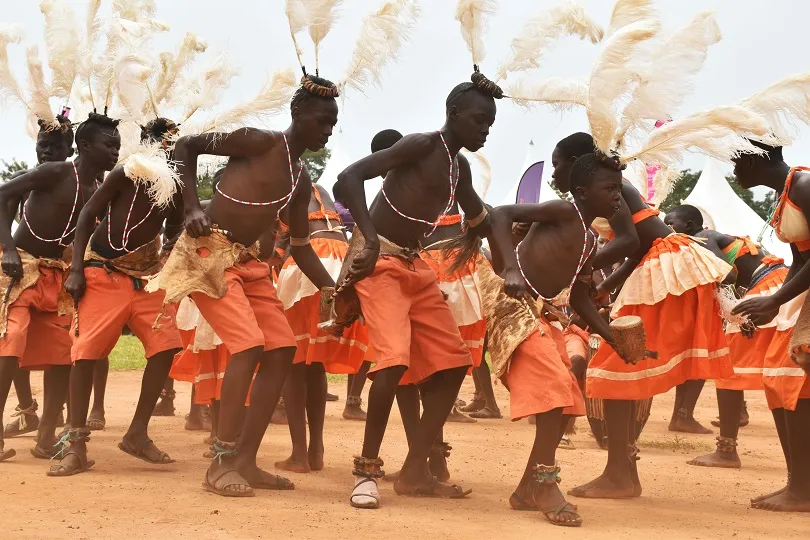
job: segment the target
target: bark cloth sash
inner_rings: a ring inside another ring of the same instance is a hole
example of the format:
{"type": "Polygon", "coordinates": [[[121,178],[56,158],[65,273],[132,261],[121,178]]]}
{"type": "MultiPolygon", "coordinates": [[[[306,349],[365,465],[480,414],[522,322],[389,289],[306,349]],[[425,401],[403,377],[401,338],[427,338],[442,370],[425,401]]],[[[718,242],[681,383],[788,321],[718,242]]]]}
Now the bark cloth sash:
{"type": "MultiPolygon", "coordinates": [[[[69,268],[69,264],[63,260],[59,259],[38,258],[18,248],[17,250],[22,262],[23,276],[19,279],[13,278],[0,271],[0,289],[3,295],[0,307],[0,338],[5,336],[7,329],[9,308],[19,298],[23,291],[35,285],[40,277],[39,268],[51,268],[64,272],[69,268]]],[[[62,287],[59,294],[57,311],[60,316],[70,313],[72,306],[72,301],[62,287]]]]}
{"type": "Polygon", "coordinates": [[[155,237],[152,241],[142,246],[136,250],[114,258],[105,257],[92,249],[92,244],[88,246],[84,258],[86,266],[100,266],[111,272],[119,272],[136,279],[144,279],[156,275],[160,270],[160,250],[161,242],[160,237],[155,237]]]}
{"type": "MultiPolygon", "coordinates": [[[[347,277],[354,258],[362,252],[365,245],[365,239],[360,230],[355,228],[336,283],[336,291],[332,302],[329,319],[319,325],[323,330],[340,336],[344,329],[350,326],[356,321],[362,318],[362,314],[359,299],[352,283],[347,283],[347,277]]],[[[380,248],[379,257],[396,257],[412,263],[416,258],[420,258],[419,250],[399,246],[379,234],[380,248]]]]}
{"type": "Polygon", "coordinates": [[[258,258],[259,247],[258,242],[249,247],[231,241],[228,237],[228,232],[221,229],[213,228],[211,235],[192,238],[184,231],[178,239],[169,257],[160,272],[150,280],[146,288],[147,292],[154,292],[162,288],[165,292],[164,305],[178,303],[184,298],[197,291],[215,299],[221,298],[226,294],[227,286],[225,279],[225,271],[241,262],[258,258]]]}
{"type": "Polygon", "coordinates": [[[484,313],[489,336],[488,349],[491,357],[494,374],[497,378],[503,377],[508,370],[513,352],[534,331],[539,329],[539,320],[550,321],[543,313],[547,312],[564,322],[565,316],[555,308],[539,299],[536,301],[528,295],[522,299],[510,298],[504,291],[504,280],[496,274],[490,265],[478,265],[477,270],[484,313]]]}

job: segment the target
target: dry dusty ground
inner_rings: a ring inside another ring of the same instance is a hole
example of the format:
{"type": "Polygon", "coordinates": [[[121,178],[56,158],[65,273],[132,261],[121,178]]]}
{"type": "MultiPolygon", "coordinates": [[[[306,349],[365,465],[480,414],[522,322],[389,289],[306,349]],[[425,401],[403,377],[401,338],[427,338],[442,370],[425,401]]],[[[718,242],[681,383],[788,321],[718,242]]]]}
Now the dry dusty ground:
{"type": "MultiPolygon", "coordinates": [[[[665,429],[673,401],[670,395],[658,398],[642,441],[641,477],[645,489],[643,497],[629,501],[575,500],[586,523],[580,530],[552,527],[537,514],[510,510],[507,501],[523,467],[533,438],[533,427],[524,422],[514,424],[506,420],[447,426],[447,438],[455,448],[450,463],[454,479],[475,490],[469,500],[443,501],[397,497],[388,484],[382,484],[383,508],[374,512],[349,508],[351,456],[360,449],[363,424],[341,419],[343,401],[328,404],[326,468],[323,472],[293,476],[298,488],[291,492],[261,492],[253,499],[226,499],[204,492],[200,486],[206,464],[202,433],[183,431],[183,416],[153,419],[151,436],[179,462],[165,467],[149,466],[122,453],[116,446],[135,406],[141,372],[110,373],[107,410],[108,429],[92,438],[91,455],[97,463],[93,471],[70,478],[46,478],[47,463],[30,457],[31,437],[7,440],[7,447],[17,448],[18,456],[0,466],[0,539],[180,538],[209,539],[288,538],[447,538],[451,539],[548,537],[602,539],[810,538],[810,516],[774,514],[748,508],[748,498],[783,486],[785,473],[776,435],[761,392],[747,395],[752,424],[741,432],[744,470],[701,469],[685,465],[688,457],[705,451],[714,443],[713,435],[676,438],[665,429]]],[[[589,438],[585,421],[580,419],[575,450],[559,452],[564,490],[584,482],[600,473],[607,455],[589,438]]],[[[270,426],[259,460],[271,469],[273,461],[288,456],[289,442],[286,426],[270,426]]],[[[382,452],[390,471],[399,467],[407,446],[396,410],[382,452]]],[[[716,415],[713,385],[707,384],[696,415],[706,423],[716,415]]],[[[504,412],[508,413],[508,396],[500,385],[496,389],[504,412]]],[[[179,384],[178,403],[188,403],[189,386],[179,384]]],[[[35,392],[41,395],[41,378],[34,376],[35,392]]],[[[469,377],[461,396],[471,395],[469,377]]],[[[332,392],[343,394],[343,387],[332,387],[332,392]]],[[[11,396],[8,409],[12,409],[17,399],[11,396]]]]}

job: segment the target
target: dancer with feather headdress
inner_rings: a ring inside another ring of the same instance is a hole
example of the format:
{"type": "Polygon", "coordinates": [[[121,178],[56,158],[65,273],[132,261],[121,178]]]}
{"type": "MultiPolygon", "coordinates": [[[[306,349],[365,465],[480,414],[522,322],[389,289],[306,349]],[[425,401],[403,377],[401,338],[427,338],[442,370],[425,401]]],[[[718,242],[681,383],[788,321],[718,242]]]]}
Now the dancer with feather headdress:
{"type": "Polygon", "coordinates": [[[807,291],[810,286],[810,267],[807,263],[810,244],[810,178],[807,167],[791,167],[783,160],[783,147],[795,140],[794,123],[810,123],[810,74],[805,73],[782,80],[741,102],[742,106],[763,115],[767,120],[775,141],[755,136],[754,148],[744,152],[734,160],[734,174],[739,184],[746,188],[760,185],[775,189],[780,195],[770,221],[779,240],[791,244],[793,261],[782,288],[770,295],[747,299],[736,306],[731,314],[746,316],[760,324],[774,317],[776,321],[787,321],[787,331],[777,333],[766,351],[763,372],[763,383],[768,404],[772,411],[787,465],[788,479],[786,487],[773,493],[752,499],[751,507],[773,511],[810,512],[810,471],[808,457],[810,442],[810,339],[808,320],[810,314],[807,291]]]}
{"type": "MultiPolygon", "coordinates": [[[[3,289],[7,292],[2,307],[3,351],[2,377],[10,378],[25,350],[27,341],[47,343],[49,347],[47,354],[38,355],[48,359],[45,408],[39,428],[40,436],[33,453],[37,457],[52,457],[55,452],[55,426],[67,393],[70,368],[70,336],[67,330],[70,302],[61,293],[67,264],[62,260],[67,246],[72,242],[80,209],[93,193],[99,175],[112,168],[117,160],[120,141],[116,121],[103,114],[91,113],[74,133],[79,155],[73,162],[46,162],[0,187],[0,222],[0,243],[3,247],[3,289]],[[30,193],[22,212],[22,223],[12,238],[10,226],[16,201],[30,193]],[[47,336],[40,339],[26,340],[32,331],[47,336]]],[[[72,126],[63,113],[60,118],[53,115],[49,101],[52,94],[45,82],[36,50],[30,50],[28,55],[29,77],[32,101],[28,101],[9,69],[5,45],[10,41],[8,33],[3,33],[0,55],[0,77],[3,89],[22,102],[44,130],[66,138],[73,137],[72,126]]],[[[66,85],[68,81],[55,72],[54,89],[66,85]]],[[[65,73],[70,72],[70,63],[59,63],[65,73]]],[[[91,50],[92,45],[85,36],[85,47],[91,50]]],[[[48,50],[52,62],[57,51],[48,50]]],[[[8,390],[2,397],[4,404],[8,390]]],[[[73,48],[81,44],[73,42],[73,48]]]]}

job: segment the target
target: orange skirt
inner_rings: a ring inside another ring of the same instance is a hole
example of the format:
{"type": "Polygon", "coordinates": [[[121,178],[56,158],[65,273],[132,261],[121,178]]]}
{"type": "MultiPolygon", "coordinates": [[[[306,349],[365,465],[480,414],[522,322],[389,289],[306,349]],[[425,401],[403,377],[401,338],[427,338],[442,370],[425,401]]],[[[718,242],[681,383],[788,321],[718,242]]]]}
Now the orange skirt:
{"type": "Polygon", "coordinates": [[[625,283],[612,313],[613,317],[632,315],[641,317],[647,337],[646,349],[658,352],[658,359],[647,358],[634,365],[626,364],[610,346],[603,342],[591,360],[587,373],[587,397],[621,400],[642,400],[663,393],[688,380],[727,378],[733,374],[728,345],[715,296],[716,284],[724,279],[731,267],[686,235],[671,235],[664,239],[658,239],[625,283]]]}
{"type": "Polygon", "coordinates": [[[474,368],[480,366],[483,356],[483,348],[486,331],[486,325],[481,304],[481,298],[476,277],[476,265],[481,264],[489,264],[483,256],[471,261],[464,267],[451,273],[449,269],[454,260],[454,256],[443,257],[441,249],[428,249],[422,258],[438,277],[438,286],[443,293],[456,321],[460,334],[471,354],[474,368]]]}
{"type": "MultiPolygon", "coordinates": [[[[323,363],[325,369],[328,373],[339,374],[353,374],[358,372],[367,355],[369,338],[367,327],[358,321],[344,331],[342,336],[335,336],[319,329],[321,292],[309,281],[290,256],[285,262],[279,275],[277,284],[278,296],[284,306],[285,314],[296,339],[297,349],[293,363],[323,363]]],[[[337,278],[349,245],[344,241],[333,239],[316,237],[311,240],[311,245],[324,266],[333,278],[337,278]]]]}
{"type": "MultiPolygon", "coordinates": [[[[777,316],[774,320],[758,328],[751,339],[744,337],[736,325],[728,325],[727,332],[734,373],[733,377],[726,379],[717,379],[716,384],[717,389],[740,390],[763,390],[763,371],[766,353],[778,330],[777,326],[782,326],[780,322],[781,317],[777,316]]],[[[782,267],[773,269],[761,279],[744,295],[744,299],[762,296],[770,296],[780,289],[788,273],[788,268],[782,267]]],[[[772,258],[773,264],[781,264],[783,260],[772,258]]]]}
{"type": "Polygon", "coordinates": [[[770,343],[765,355],[762,379],[769,408],[773,409],[782,408],[793,411],[799,399],[810,399],[810,379],[804,371],[791,358],[789,348],[794,326],[804,303],[807,293],[803,293],[780,307],[775,335],[770,343]]]}

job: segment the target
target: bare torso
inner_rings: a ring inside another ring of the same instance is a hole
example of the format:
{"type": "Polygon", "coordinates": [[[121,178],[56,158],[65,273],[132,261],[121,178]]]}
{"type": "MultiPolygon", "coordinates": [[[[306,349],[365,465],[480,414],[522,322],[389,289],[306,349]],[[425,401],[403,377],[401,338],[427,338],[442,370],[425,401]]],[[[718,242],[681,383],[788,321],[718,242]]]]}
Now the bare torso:
{"type": "MultiPolygon", "coordinates": [[[[309,230],[310,234],[319,238],[329,238],[337,240],[347,240],[342,230],[333,230],[340,225],[331,216],[329,219],[309,219],[309,230]]],[[[310,216],[314,213],[324,211],[337,214],[337,209],[328,192],[317,184],[312,187],[318,191],[320,203],[313,193],[310,199],[308,209],[310,216]],[[323,209],[320,207],[323,203],[323,209]]]]}
{"type": "MultiPolygon", "coordinates": [[[[278,133],[277,141],[265,153],[255,157],[230,157],[217,188],[234,199],[249,202],[268,202],[282,199],[290,193],[292,184],[287,150],[281,137],[278,133]]],[[[286,199],[270,205],[248,205],[230,200],[216,190],[211,201],[205,211],[215,226],[230,232],[233,240],[244,245],[252,245],[272,226],[276,219],[280,208],[284,205],[286,199]]],[[[293,176],[308,179],[308,174],[299,163],[293,162],[293,176]]]]}
{"type": "Polygon", "coordinates": [[[46,163],[39,166],[52,168],[53,179],[47,190],[31,191],[26,201],[25,214],[29,225],[21,223],[14,235],[14,241],[17,247],[37,257],[52,258],[61,258],[66,245],[72,242],[74,235],[72,231],[76,225],[81,210],[85,202],[91,197],[95,190],[95,179],[82,183],[78,196],[76,196],[77,180],[72,161],[59,163],[46,163]],[[45,242],[35,236],[47,239],[59,239],[65,231],[69,220],[68,235],[61,242],[45,242]]]}
{"type": "MultiPolygon", "coordinates": [[[[757,255],[747,254],[737,257],[733,264],[737,269],[737,278],[736,282],[738,286],[748,287],[752,279],[755,272],[760,265],[765,255],[760,250],[757,255]]],[[[713,230],[705,230],[696,235],[699,237],[711,238],[722,250],[726,248],[736,240],[736,238],[713,230]]]]}
{"type": "MultiPolygon", "coordinates": [[[[425,135],[431,138],[431,150],[418,160],[388,172],[383,184],[386,195],[399,211],[408,216],[433,223],[447,205],[450,195],[450,163],[447,152],[437,132],[425,135]]],[[[410,220],[398,214],[382,196],[377,196],[369,211],[378,234],[403,247],[417,248],[426,241],[425,235],[433,226],[410,220]]],[[[457,181],[458,167],[453,167],[453,180],[457,181]]],[[[459,162],[465,158],[459,154],[457,158],[459,162]]],[[[431,242],[437,241],[431,236],[431,242]]]]}
{"type": "MultiPolygon", "coordinates": [[[[654,216],[643,220],[635,225],[640,244],[638,255],[642,256],[648,252],[655,241],[660,238],[664,238],[672,234],[672,230],[658,217],[654,216]]],[[[638,192],[628,181],[623,179],[622,186],[622,196],[632,215],[649,207],[638,192]]]]}

